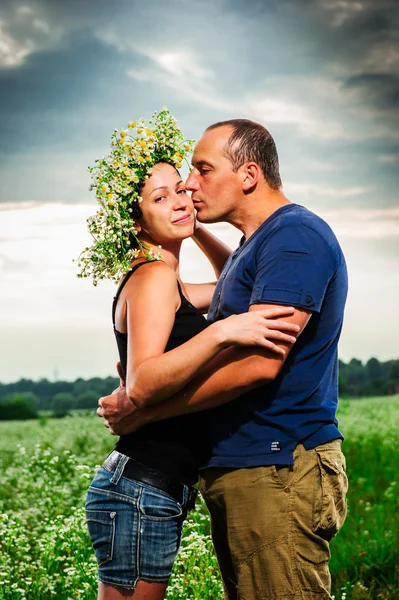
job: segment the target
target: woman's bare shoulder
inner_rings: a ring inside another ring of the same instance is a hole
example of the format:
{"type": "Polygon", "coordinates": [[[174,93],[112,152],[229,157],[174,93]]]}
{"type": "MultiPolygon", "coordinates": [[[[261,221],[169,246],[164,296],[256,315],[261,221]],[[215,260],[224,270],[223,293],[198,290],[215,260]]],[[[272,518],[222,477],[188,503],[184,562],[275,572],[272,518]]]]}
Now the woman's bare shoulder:
{"type": "Polygon", "coordinates": [[[177,277],[173,270],[163,261],[158,260],[156,261],[148,261],[134,272],[125,286],[125,290],[126,297],[136,296],[138,294],[155,292],[161,296],[168,294],[177,289],[177,277]]]}

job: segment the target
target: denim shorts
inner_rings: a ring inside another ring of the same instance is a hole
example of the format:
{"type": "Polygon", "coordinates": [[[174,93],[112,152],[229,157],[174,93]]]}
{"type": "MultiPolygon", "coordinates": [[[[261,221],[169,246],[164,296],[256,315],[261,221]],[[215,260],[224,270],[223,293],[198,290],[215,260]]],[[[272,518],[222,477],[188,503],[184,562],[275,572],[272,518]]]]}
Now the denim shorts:
{"type": "Polygon", "coordinates": [[[97,472],[89,488],[86,501],[86,518],[91,539],[98,564],[98,577],[100,582],[133,590],[139,580],[150,582],[168,582],[176,555],[180,545],[182,526],[187,513],[187,507],[189,488],[184,485],[181,503],[161,490],[122,476],[126,458],[121,454],[121,461],[112,474],[104,465],[97,472]]]}

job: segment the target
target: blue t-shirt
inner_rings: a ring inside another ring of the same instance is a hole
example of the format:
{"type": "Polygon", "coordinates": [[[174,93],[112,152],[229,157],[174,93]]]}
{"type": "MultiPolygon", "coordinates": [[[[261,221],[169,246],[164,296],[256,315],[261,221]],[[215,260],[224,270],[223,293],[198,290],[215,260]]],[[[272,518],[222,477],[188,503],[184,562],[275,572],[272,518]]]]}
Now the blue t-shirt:
{"type": "Polygon", "coordinates": [[[343,253],[331,228],[320,218],[299,204],[288,204],[275,211],[228,260],[219,279],[208,315],[209,321],[216,321],[234,314],[247,312],[251,304],[268,303],[298,307],[313,312],[309,322],[294,345],[279,374],[274,381],[213,410],[210,422],[212,445],[212,455],[208,465],[238,468],[275,464],[292,464],[294,447],[300,442],[308,449],[342,436],[337,427],[336,411],[338,402],[338,361],[337,346],[340,335],[347,292],[347,271],[343,253]]]}

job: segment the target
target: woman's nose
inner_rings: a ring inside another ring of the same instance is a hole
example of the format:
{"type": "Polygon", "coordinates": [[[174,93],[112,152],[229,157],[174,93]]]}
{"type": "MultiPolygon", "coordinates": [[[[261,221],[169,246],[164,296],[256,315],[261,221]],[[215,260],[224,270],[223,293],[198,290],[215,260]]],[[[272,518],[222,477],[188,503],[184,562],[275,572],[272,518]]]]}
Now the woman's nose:
{"type": "Polygon", "coordinates": [[[189,198],[186,194],[176,194],[174,205],[174,210],[179,209],[186,208],[188,205],[190,199],[189,198]]]}

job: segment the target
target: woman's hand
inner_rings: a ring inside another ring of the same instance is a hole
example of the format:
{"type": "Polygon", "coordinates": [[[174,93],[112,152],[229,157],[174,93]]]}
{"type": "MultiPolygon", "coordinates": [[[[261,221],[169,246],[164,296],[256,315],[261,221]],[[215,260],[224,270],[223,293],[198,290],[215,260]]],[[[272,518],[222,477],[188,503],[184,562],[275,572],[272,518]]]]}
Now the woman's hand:
{"type": "Polygon", "coordinates": [[[276,320],[280,317],[288,317],[294,313],[294,307],[277,307],[275,308],[267,309],[240,314],[231,316],[214,324],[220,328],[220,332],[226,345],[235,346],[258,346],[266,348],[275,353],[285,355],[285,350],[272,341],[289,343],[291,344],[296,341],[296,337],[285,332],[299,333],[300,329],[299,325],[282,320],[276,320]]]}
{"type": "Polygon", "coordinates": [[[197,219],[197,213],[195,209],[194,210],[194,221],[193,236],[195,235],[196,231],[196,230],[201,228],[203,229],[197,219]]]}

